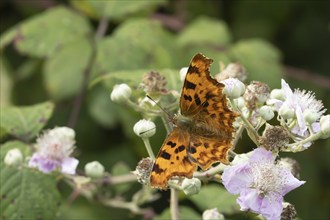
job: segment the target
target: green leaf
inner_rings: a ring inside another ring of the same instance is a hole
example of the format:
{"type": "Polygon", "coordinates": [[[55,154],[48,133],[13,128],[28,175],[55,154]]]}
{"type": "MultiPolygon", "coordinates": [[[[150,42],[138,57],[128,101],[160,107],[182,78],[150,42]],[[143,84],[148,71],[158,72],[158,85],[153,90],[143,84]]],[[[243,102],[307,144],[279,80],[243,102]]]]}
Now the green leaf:
{"type": "MultiPolygon", "coordinates": [[[[82,2],[89,4],[93,8],[94,8],[97,13],[100,17],[105,16],[109,18],[117,19],[121,19],[125,18],[130,15],[135,14],[139,12],[146,12],[150,11],[151,12],[158,6],[167,2],[164,0],[152,0],[154,1],[146,0],[142,0],[136,1],[132,0],[118,1],[102,1],[86,0],[82,2]]],[[[75,2],[80,2],[81,0],[77,1],[72,1],[75,2]]]]}
{"type": "Polygon", "coordinates": [[[11,101],[11,94],[13,83],[10,77],[9,78],[10,70],[8,63],[5,61],[7,61],[4,56],[1,55],[0,58],[0,100],[0,106],[5,106],[10,105],[11,101]]]}
{"type": "MultiPolygon", "coordinates": [[[[202,216],[197,213],[192,209],[184,206],[180,206],[179,209],[179,219],[186,220],[195,220],[193,219],[200,220],[202,216]]],[[[171,218],[170,214],[170,210],[169,208],[167,209],[161,213],[162,214],[154,218],[156,220],[172,219],[171,218]]]]}
{"type": "Polygon", "coordinates": [[[52,8],[27,20],[22,22],[6,32],[1,37],[1,47],[7,45],[10,41],[14,41],[18,50],[22,53],[39,57],[48,56],[52,54],[67,43],[75,41],[77,37],[85,35],[90,32],[90,26],[87,20],[82,16],[67,8],[61,6],[52,8]]]}
{"type": "MultiPolygon", "coordinates": [[[[120,161],[121,162],[118,162],[114,165],[113,166],[111,170],[111,175],[114,176],[118,176],[127,174],[131,172],[131,170],[129,166],[125,163],[120,161]]],[[[133,183],[122,183],[124,184],[119,184],[114,186],[116,192],[121,193],[125,192],[126,191],[131,188],[132,184],[133,183]]]]}
{"type": "Polygon", "coordinates": [[[269,43],[263,40],[259,39],[251,39],[247,40],[243,40],[238,42],[232,47],[230,51],[230,55],[233,60],[237,61],[245,67],[248,72],[248,76],[250,80],[256,80],[261,81],[266,83],[272,87],[276,87],[279,83],[279,81],[282,75],[281,74],[282,71],[280,63],[281,56],[280,51],[269,43]]]}
{"type": "Polygon", "coordinates": [[[177,60],[175,57],[178,51],[174,43],[174,37],[168,32],[164,30],[159,22],[145,19],[135,19],[133,20],[128,20],[119,27],[111,37],[104,38],[98,42],[97,49],[98,52],[96,60],[96,72],[101,73],[122,70],[130,70],[146,68],[167,68],[177,66],[177,60]]]}
{"type": "Polygon", "coordinates": [[[0,188],[1,200],[1,218],[6,219],[54,219],[59,205],[60,195],[56,188],[56,181],[54,176],[43,174],[35,170],[26,168],[16,169],[6,166],[5,167],[1,166],[0,176],[1,190],[0,188]]]}
{"type": "Polygon", "coordinates": [[[82,37],[77,39],[72,43],[67,45],[49,57],[49,58],[45,64],[44,75],[45,79],[46,87],[51,97],[57,100],[62,100],[77,94],[81,87],[82,86],[84,71],[89,63],[89,60],[92,53],[92,49],[89,41],[86,38],[82,37]]]}
{"type": "MultiPolygon", "coordinates": [[[[137,70],[131,70],[115,71],[104,75],[92,81],[90,86],[93,86],[101,82],[109,89],[109,94],[112,90],[114,85],[117,84],[121,83],[125,83],[133,87],[137,86],[141,83],[143,75],[149,72],[150,72],[150,70],[144,69],[139,69],[137,70]]],[[[165,77],[167,82],[166,87],[169,89],[180,89],[182,85],[182,83],[179,78],[179,70],[169,69],[162,69],[156,70],[154,69],[153,71],[157,72],[161,75],[165,77]]]]}
{"type": "Polygon", "coordinates": [[[1,128],[5,130],[8,133],[18,138],[25,140],[29,140],[35,137],[45,125],[52,114],[54,106],[54,104],[50,102],[43,102],[45,103],[35,104],[37,105],[18,107],[5,107],[1,108],[1,120],[0,124],[1,128]]]}
{"type": "Polygon", "coordinates": [[[186,27],[181,33],[178,38],[178,42],[180,46],[184,47],[188,47],[192,45],[212,46],[220,47],[218,48],[224,47],[231,42],[231,35],[227,26],[225,22],[210,18],[204,17],[199,17],[186,27]]]}
{"type": "Polygon", "coordinates": [[[213,185],[206,185],[208,186],[203,186],[201,190],[198,194],[191,196],[190,199],[191,200],[202,210],[217,208],[219,212],[229,214],[236,212],[239,208],[238,204],[236,202],[236,196],[233,195],[228,193],[225,189],[219,186],[213,185]]]}

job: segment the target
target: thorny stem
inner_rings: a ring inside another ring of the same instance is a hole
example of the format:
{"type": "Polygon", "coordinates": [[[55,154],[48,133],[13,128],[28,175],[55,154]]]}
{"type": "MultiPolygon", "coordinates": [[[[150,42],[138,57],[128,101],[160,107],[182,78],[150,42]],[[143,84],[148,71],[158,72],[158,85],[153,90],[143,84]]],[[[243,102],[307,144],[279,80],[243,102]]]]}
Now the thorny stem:
{"type": "Polygon", "coordinates": [[[155,156],[151,147],[150,143],[149,138],[146,138],[142,137],[142,139],[147,150],[148,154],[152,160],[155,160],[155,156]]]}
{"type": "Polygon", "coordinates": [[[178,193],[177,189],[172,188],[170,189],[171,191],[170,208],[171,218],[171,220],[177,220],[179,219],[179,215],[178,198],[178,193]]]}
{"type": "Polygon", "coordinates": [[[81,84],[80,92],[79,93],[75,98],[73,105],[73,109],[70,115],[70,117],[68,123],[68,127],[74,128],[76,124],[80,114],[82,104],[85,97],[85,94],[88,86],[88,82],[91,74],[93,65],[95,61],[97,51],[96,46],[96,41],[104,36],[105,33],[108,25],[108,21],[107,18],[102,18],[100,22],[96,33],[94,39],[91,39],[91,51],[92,49],[90,56],[83,73],[83,80],[81,84]]]}

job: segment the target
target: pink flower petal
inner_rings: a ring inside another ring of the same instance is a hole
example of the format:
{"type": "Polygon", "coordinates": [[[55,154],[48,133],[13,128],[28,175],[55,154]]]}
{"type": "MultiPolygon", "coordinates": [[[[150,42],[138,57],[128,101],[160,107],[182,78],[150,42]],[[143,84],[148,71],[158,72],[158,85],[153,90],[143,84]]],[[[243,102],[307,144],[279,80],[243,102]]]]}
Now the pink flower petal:
{"type": "Polygon", "coordinates": [[[71,174],[75,174],[77,166],[78,166],[79,161],[77,159],[71,157],[63,159],[61,167],[62,167],[61,171],[64,173],[71,174]]]}
{"type": "Polygon", "coordinates": [[[249,186],[252,181],[252,176],[248,174],[251,172],[249,167],[247,163],[243,163],[235,166],[229,167],[225,169],[222,175],[222,180],[224,185],[229,192],[233,194],[238,194],[242,191],[241,190],[249,186]]]}

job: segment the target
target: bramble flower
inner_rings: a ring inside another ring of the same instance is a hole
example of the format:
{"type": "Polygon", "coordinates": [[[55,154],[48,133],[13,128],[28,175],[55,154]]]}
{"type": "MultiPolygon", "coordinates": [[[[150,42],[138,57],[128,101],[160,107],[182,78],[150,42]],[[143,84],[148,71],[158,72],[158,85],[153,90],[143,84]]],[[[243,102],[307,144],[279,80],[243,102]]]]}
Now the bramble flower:
{"type": "Polygon", "coordinates": [[[138,182],[145,185],[149,183],[149,179],[150,175],[153,165],[154,161],[150,158],[149,157],[147,158],[143,158],[143,159],[139,161],[138,165],[136,167],[135,171],[131,172],[135,175],[136,175],[138,182]]]}
{"type": "Polygon", "coordinates": [[[58,127],[47,131],[37,139],[37,145],[36,143],[37,151],[33,155],[29,162],[29,167],[37,167],[41,172],[48,173],[57,169],[60,169],[62,173],[75,174],[76,169],[79,162],[78,160],[70,156],[74,149],[75,139],[75,132],[71,128],[65,127],[58,127]]]}
{"type": "MultiPolygon", "coordinates": [[[[291,132],[302,137],[308,137],[312,131],[312,133],[316,133],[320,131],[320,123],[318,122],[321,117],[326,110],[323,105],[321,101],[316,100],[314,93],[310,91],[295,89],[293,92],[288,84],[282,78],[281,85],[281,91],[275,90],[277,92],[272,92],[271,98],[266,102],[270,105],[273,105],[283,119],[286,119],[286,123],[291,132]]],[[[310,143],[303,146],[305,147],[310,146],[310,143]]]]}
{"type": "Polygon", "coordinates": [[[305,181],[300,181],[293,176],[289,170],[275,163],[275,158],[270,151],[260,147],[254,150],[249,160],[232,166],[225,169],[222,176],[223,184],[230,193],[235,194],[239,194],[237,201],[240,206],[242,211],[247,211],[249,210],[253,212],[262,214],[267,219],[280,219],[281,214],[283,209],[282,204],[284,195],[296,188],[305,183],[305,181]]]}
{"type": "Polygon", "coordinates": [[[167,94],[170,92],[166,89],[166,85],[167,83],[165,77],[159,74],[158,72],[151,71],[143,75],[142,82],[140,86],[142,87],[144,91],[150,95],[158,95],[163,94],[167,94]]]}

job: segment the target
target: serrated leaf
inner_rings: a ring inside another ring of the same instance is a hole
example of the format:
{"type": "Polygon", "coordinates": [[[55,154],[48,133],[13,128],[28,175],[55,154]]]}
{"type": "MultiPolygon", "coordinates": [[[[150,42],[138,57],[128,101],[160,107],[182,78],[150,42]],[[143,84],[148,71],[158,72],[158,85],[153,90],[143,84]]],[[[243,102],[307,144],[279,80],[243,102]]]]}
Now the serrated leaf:
{"type": "Polygon", "coordinates": [[[192,201],[202,210],[217,208],[219,212],[228,214],[236,212],[239,208],[238,204],[236,202],[236,196],[228,193],[225,189],[219,186],[212,185],[208,185],[202,187],[199,193],[188,198],[192,201]]]}
{"type": "Polygon", "coordinates": [[[60,6],[52,8],[29,19],[22,22],[6,32],[1,39],[1,47],[7,45],[10,41],[14,41],[16,48],[22,53],[39,57],[48,56],[52,54],[68,42],[73,42],[77,37],[85,35],[90,32],[90,26],[86,18],[65,7],[60,6]]]}
{"type": "Polygon", "coordinates": [[[1,108],[1,119],[0,124],[1,128],[5,130],[8,133],[18,138],[25,140],[29,140],[35,137],[45,125],[52,114],[54,106],[54,104],[50,102],[46,102],[30,106],[12,107],[5,107],[1,108]]]}
{"type": "MultiPolygon", "coordinates": [[[[155,7],[166,2],[165,0],[152,0],[154,1],[146,0],[142,0],[136,1],[132,0],[118,1],[103,1],[85,0],[84,3],[86,3],[90,5],[97,13],[100,17],[105,16],[109,18],[117,19],[121,19],[133,14],[140,12],[153,11],[155,7]]],[[[77,1],[72,1],[75,2],[77,1]]]]}
{"type": "Polygon", "coordinates": [[[76,38],[75,42],[68,44],[60,50],[49,57],[45,64],[44,69],[44,75],[45,79],[46,87],[51,97],[57,100],[62,100],[70,97],[76,94],[80,89],[82,85],[83,79],[84,71],[92,53],[90,42],[84,37],[76,38]]]}
{"type": "Polygon", "coordinates": [[[56,188],[56,182],[55,177],[38,172],[38,171],[26,168],[16,169],[5,165],[1,170],[0,176],[1,190],[0,188],[1,200],[1,218],[6,219],[54,219],[60,202],[60,195],[56,188]]]}
{"type": "Polygon", "coordinates": [[[210,46],[224,47],[231,42],[231,35],[227,26],[225,22],[218,20],[210,18],[204,17],[199,17],[186,27],[180,34],[178,38],[178,42],[180,46],[184,47],[188,47],[191,45],[195,45],[210,46]]]}
{"type": "Polygon", "coordinates": [[[119,27],[111,37],[107,37],[99,41],[97,47],[97,51],[98,51],[96,60],[95,71],[100,73],[122,70],[130,70],[146,68],[167,68],[176,66],[176,61],[175,57],[177,50],[174,43],[174,37],[168,32],[163,29],[159,22],[147,20],[148,19],[136,19],[134,20],[128,20],[119,27]]]}
{"type": "MultiPolygon", "coordinates": [[[[202,216],[197,213],[192,209],[184,206],[180,206],[179,209],[179,219],[186,220],[200,220],[202,216]]],[[[155,217],[154,219],[157,220],[171,219],[170,210],[169,208],[165,210],[161,213],[161,215],[155,217]]]]}
{"type": "Polygon", "coordinates": [[[229,53],[232,59],[238,62],[244,66],[248,72],[248,76],[250,80],[256,80],[261,81],[266,83],[272,87],[276,87],[281,77],[282,69],[281,70],[280,60],[281,56],[280,51],[269,43],[263,40],[259,39],[251,39],[249,40],[243,40],[236,43],[231,49],[229,53]]]}

